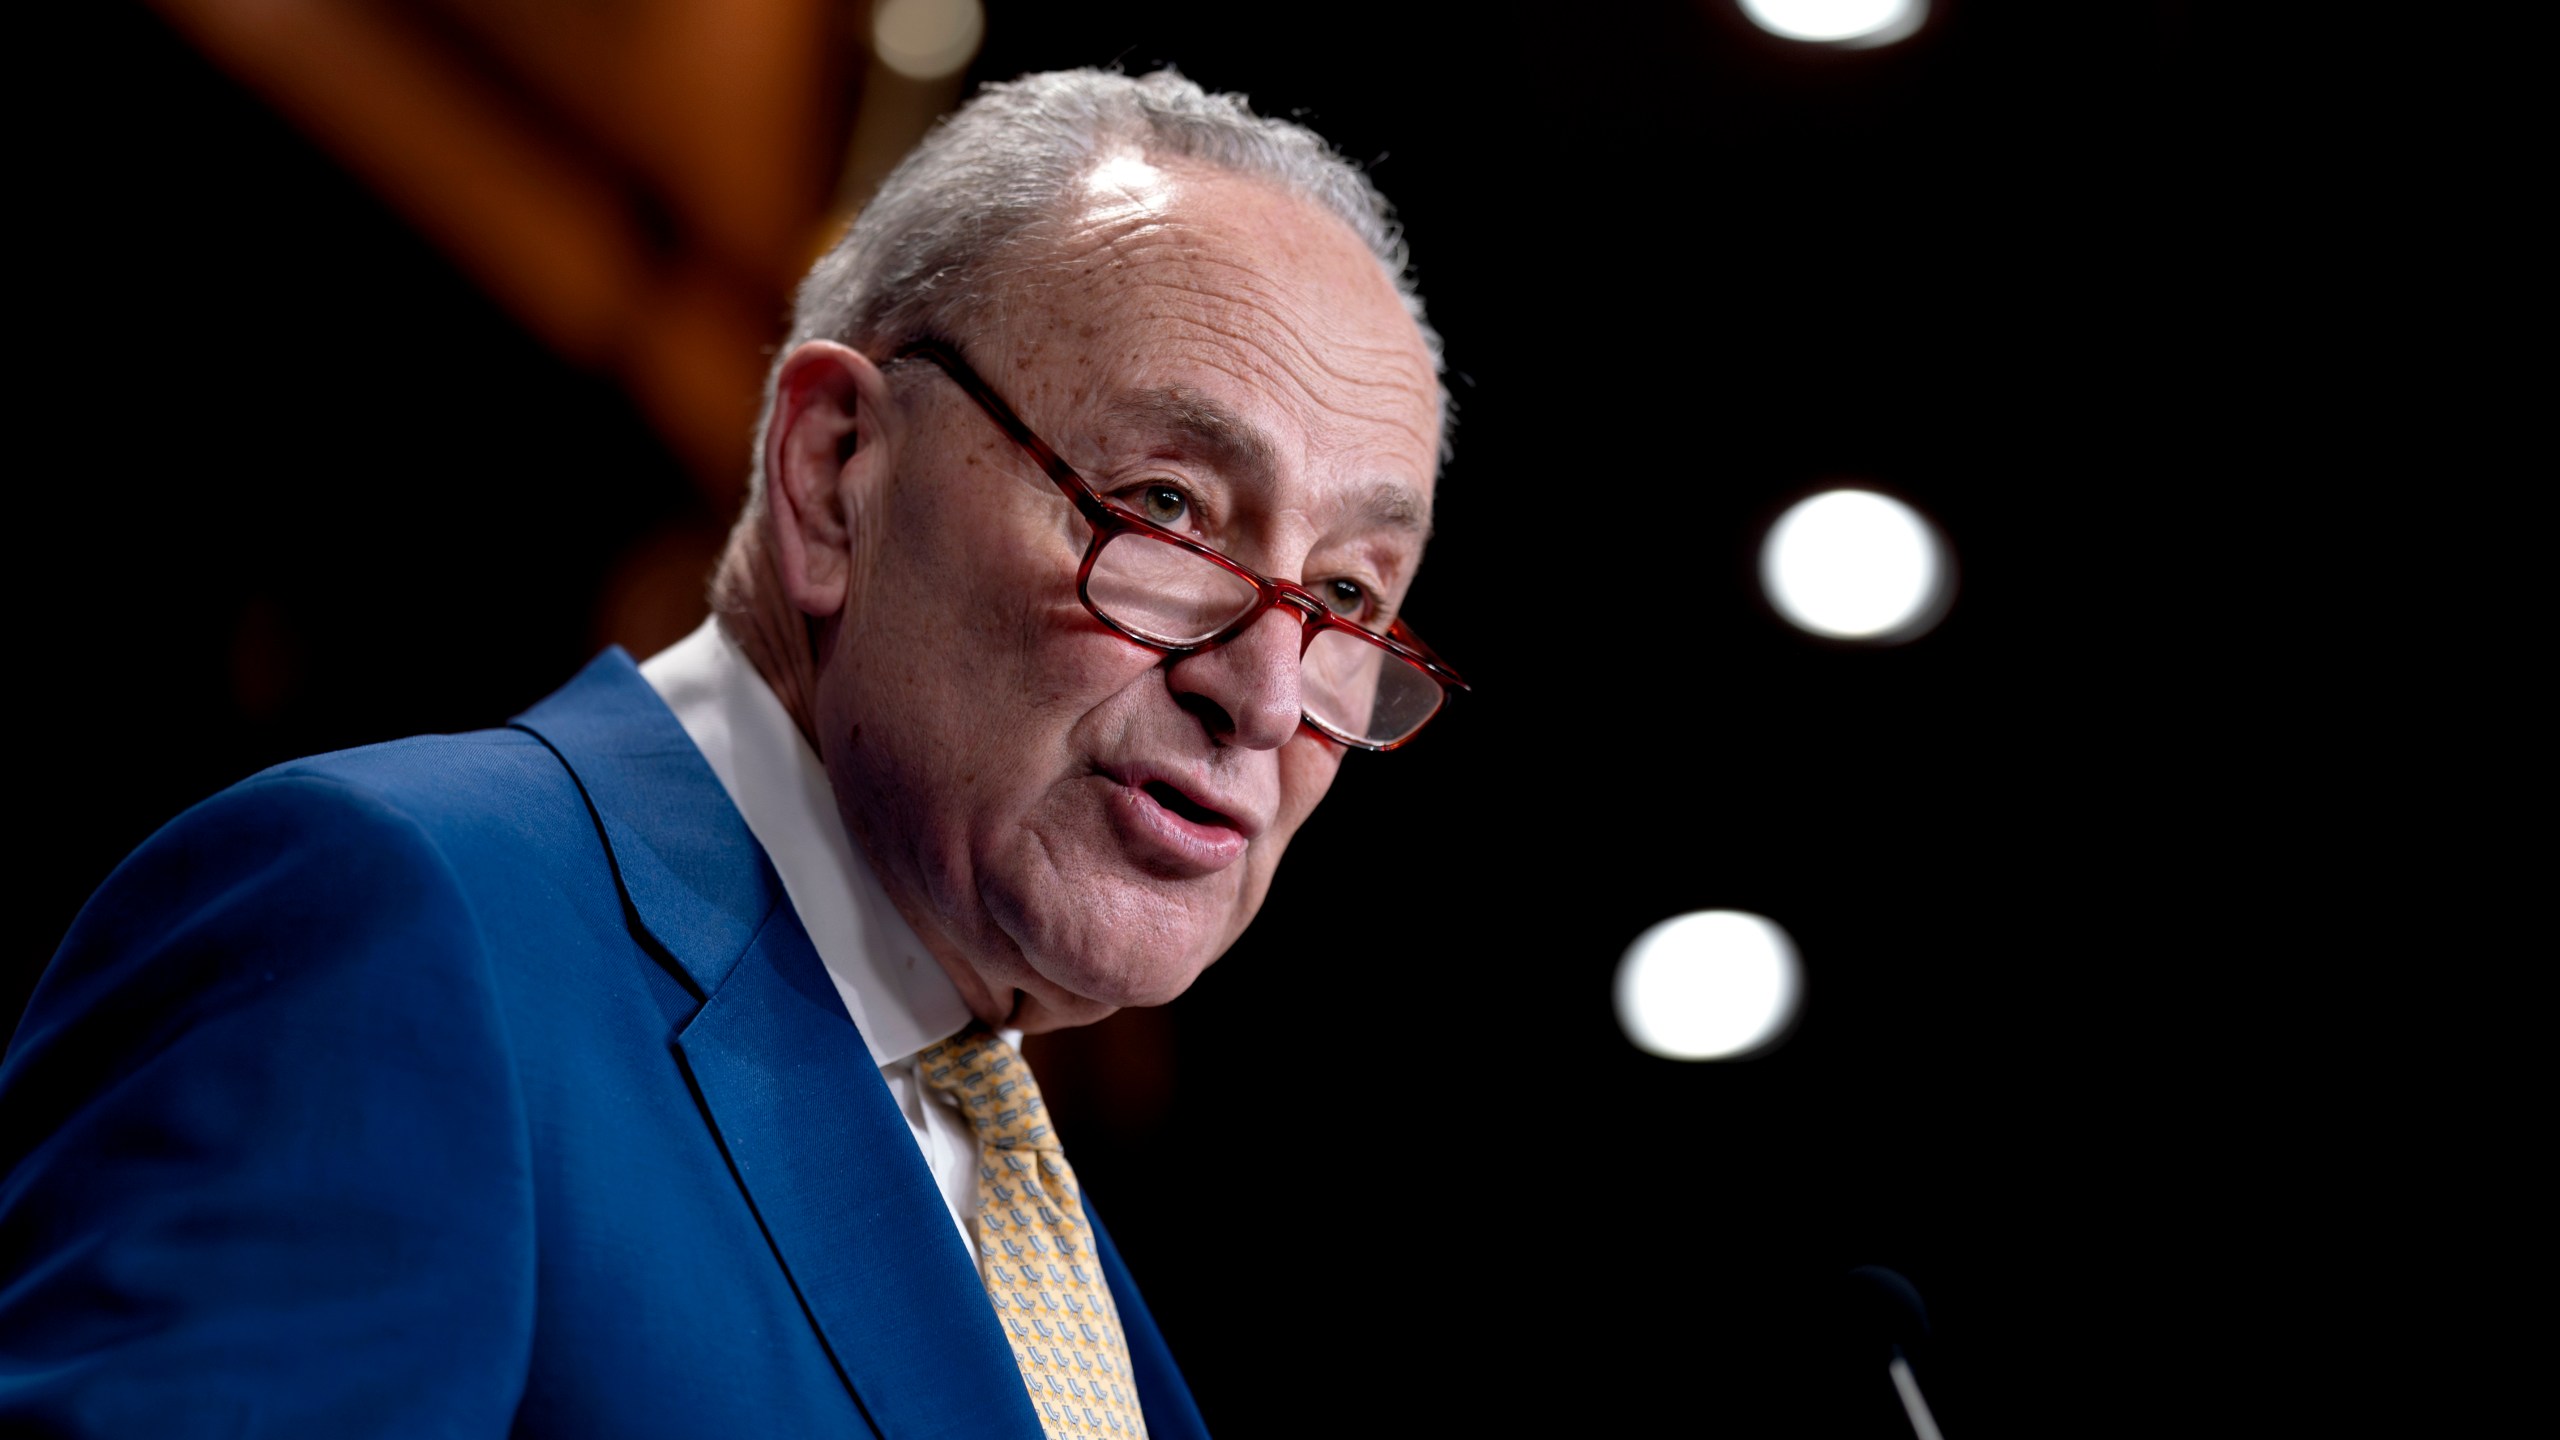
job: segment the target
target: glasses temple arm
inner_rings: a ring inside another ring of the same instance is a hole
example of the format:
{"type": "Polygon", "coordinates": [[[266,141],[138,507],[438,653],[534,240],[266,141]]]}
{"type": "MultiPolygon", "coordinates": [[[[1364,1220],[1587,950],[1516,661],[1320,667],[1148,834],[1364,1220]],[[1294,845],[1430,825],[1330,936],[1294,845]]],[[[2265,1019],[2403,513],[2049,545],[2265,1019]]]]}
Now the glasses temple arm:
{"type": "Polygon", "coordinates": [[[944,371],[1032,459],[1079,510],[1098,517],[1109,512],[1081,475],[1028,427],[947,342],[928,337],[910,341],[891,355],[891,363],[910,358],[923,358],[944,371]]]}

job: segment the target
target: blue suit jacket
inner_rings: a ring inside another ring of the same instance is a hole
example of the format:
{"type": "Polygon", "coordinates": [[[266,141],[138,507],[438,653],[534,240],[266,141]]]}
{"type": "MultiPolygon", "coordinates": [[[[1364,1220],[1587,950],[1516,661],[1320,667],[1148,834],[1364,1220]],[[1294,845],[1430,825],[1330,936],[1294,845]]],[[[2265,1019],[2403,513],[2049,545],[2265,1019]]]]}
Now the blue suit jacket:
{"type": "MultiPolygon", "coordinates": [[[[281,766],[195,807],[130,856],[84,910],[36,991],[0,1074],[0,1426],[100,1435],[1036,1436],[1019,1371],[926,1167],[767,860],[688,737],[619,650],[504,730],[406,741],[281,766]]],[[[1118,1255],[1095,1227],[1153,1435],[1203,1434],[1197,1411],[1118,1255]]]]}

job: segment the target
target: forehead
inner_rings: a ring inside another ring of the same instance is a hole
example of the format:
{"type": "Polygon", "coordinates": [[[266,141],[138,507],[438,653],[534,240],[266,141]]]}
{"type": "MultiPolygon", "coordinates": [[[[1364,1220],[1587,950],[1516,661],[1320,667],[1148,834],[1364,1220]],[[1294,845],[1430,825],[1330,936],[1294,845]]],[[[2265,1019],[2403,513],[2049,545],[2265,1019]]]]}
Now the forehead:
{"type": "Polygon", "coordinates": [[[992,381],[1034,421],[1075,422],[1104,444],[1175,436],[1221,463],[1263,470],[1283,481],[1426,519],[1440,438],[1439,388],[1429,352],[1383,267],[1351,230],[1319,207],[1260,182],[1194,166],[1154,165],[1131,156],[1103,163],[1087,179],[1079,205],[989,297],[992,381]],[[1401,501],[1375,501],[1381,489],[1403,492],[1401,501]]]}

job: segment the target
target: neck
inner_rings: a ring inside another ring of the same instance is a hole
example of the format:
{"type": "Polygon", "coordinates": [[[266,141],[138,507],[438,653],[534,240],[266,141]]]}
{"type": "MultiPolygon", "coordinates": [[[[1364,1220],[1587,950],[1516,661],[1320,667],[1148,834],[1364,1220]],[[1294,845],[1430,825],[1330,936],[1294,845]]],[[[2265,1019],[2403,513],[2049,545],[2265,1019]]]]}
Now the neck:
{"type": "Polygon", "coordinates": [[[821,754],[815,725],[816,671],[812,624],[786,597],[768,547],[751,535],[739,537],[725,557],[713,584],[712,607],[725,633],[737,644],[774,693],[811,749],[821,754]]]}

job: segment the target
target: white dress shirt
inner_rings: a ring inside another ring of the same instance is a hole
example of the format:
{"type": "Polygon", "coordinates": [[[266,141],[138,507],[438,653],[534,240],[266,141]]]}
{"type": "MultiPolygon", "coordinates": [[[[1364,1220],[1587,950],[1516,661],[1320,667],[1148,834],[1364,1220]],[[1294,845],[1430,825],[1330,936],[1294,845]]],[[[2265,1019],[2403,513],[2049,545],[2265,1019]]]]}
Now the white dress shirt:
{"type": "Polygon", "coordinates": [[[976,1141],[952,1096],[921,1084],[915,1061],[919,1051],[962,1030],[971,1018],[958,990],[884,893],[877,876],[844,827],[824,766],[751,661],[712,619],[640,666],[640,671],[694,742],[766,854],[912,1133],[974,1262],[971,1219],[977,1210],[976,1141]]]}

